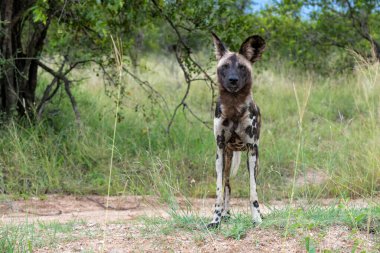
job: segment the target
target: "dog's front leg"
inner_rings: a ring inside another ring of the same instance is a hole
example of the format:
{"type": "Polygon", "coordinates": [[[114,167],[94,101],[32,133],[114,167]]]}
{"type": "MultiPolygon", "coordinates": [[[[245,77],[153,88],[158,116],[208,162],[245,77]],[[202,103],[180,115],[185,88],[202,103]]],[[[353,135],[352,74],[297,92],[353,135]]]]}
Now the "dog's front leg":
{"type": "Polygon", "coordinates": [[[215,228],[219,226],[221,221],[222,211],[223,213],[223,195],[222,193],[223,181],[224,151],[224,147],[220,148],[220,147],[217,148],[216,161],[216,172],[217,176],[216,185],[216,200],[212,222],[207,225],[208,228],[215,228]]]}
{"type": "Polygon", "coordinates": [[[222,114],[220,102],[218,102],[216,108],[214,122],[214,134],[217,146],[216,163],[216,167],[215,165],[217,177],[216,184],[216,201],[214,209],[213,219],[211,223],[206,226],[209,228],[214,228],[219,226],[221,222],[222,215],[224,203],[223,204],[224,199],[222,190],[223,188],[223,180],[225,152],[226,145],[230,138],[231,132],[229,128],[231,124],[229,120],[222,117],[222,114]]]}
{"type": "Polygon", "coordinates": [[[256,174],[258,170],[257,165],[258,167],[258,145],[256,144],[247,144],[248,148],[248,154],[247,161],[250,179],[250,204],[253,222],[254,224],[258,224],[262,222],[261,214],[260,212],[256,187],[256,174]]]}
{"type": "Polygon", "coordinates": [[[230,175],[231,165],[233,157],[233,151],[229,149],[226,149],[224,153],[224,168],[223,172],[224,190],[224,209],[222,213],[222,219],[227,221],[230,217],[230,209],[229,205],[231,193],[230,180],[230,175]]]}

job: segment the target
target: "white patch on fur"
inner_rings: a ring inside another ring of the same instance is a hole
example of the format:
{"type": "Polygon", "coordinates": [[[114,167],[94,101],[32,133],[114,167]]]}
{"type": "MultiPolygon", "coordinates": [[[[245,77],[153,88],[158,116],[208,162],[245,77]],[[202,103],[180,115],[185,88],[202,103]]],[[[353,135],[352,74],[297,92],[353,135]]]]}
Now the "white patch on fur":
{"type": "Polygon", "coordinates": [[[250,201],[251,211],[253,222],[257,223],[261,223],[262,221],[258,208],[254,207],[253,204],[256,201],[258,201],[258,197],[256,189],[255,171],[256,163],[256,155],[252,155],[251,152],[248,152],[249,165],[250,187],[250,201]]]}
{"type": "Polygon", "coordinates": [[[215,138],[221,133],[222,127],[221,128],[222,124],[221,125],[222,118],[220,117],[218,118],[214,118],[214,134],[215,138]]]}
{"type": "Polygon", "coordinates": [[[233,154],[231,168],[231,175],[232,177],[236,176],[237,172],[238,171],[241,160],[241,152],[239,151],[234,151],[233,154]]]}
{"type": "Polygon", "coordinates": [[[252,217],[252,221],[257,224],[258,224],[262,223],[262,219],[259,212],[257,208],[253,207],[252,203],[251,205],[252,217]]]}

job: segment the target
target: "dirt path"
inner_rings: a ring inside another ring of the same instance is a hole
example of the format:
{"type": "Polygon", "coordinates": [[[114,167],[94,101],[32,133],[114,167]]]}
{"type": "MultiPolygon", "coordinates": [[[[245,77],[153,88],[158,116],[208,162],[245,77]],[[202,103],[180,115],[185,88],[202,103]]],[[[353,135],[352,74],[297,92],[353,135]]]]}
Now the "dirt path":
{"type": "MultiPolygon", "coordinates": [[[[64,222],[74,220],[84,220],[93,223],[101,223],[106,222],[106,217],[108,222],[123,220],[133,220],[141,216],[157,216],[168,217],[169,207],[165,204],[161,203],[157,197],[147,196],[138,196],[110,197],[109,204],[108,217],[105,216],[105,212],[106,198],[99,196],[70,196],[50,195],[42,199],[32,198],[27,200],[9,201],[0,202],[0,222],[7,223],[24,222],[27,217],[30,222],[37,221],[57,221],[64,222]]],[[[176,198],[181,210],[191,210],[191,212],[202,216],[210,216],[214,202],[214,198],[197,199],[191,198],[187,199],[183,198],[176,198]]],[[[272,210],[281,209],[288,205],[288,201],[273,201],[269,203],[261,204],[260,209],[263,214],[267,214],[272,210]]],[[[249,212],[248,200],[244,199],[237,199],[235,198],[231,200],[232,211],[236,213],[241,212],[249,212]]],[[[324,199],[313,203],[320,206],[329,206],[340,203],[337,199],[324,199]]],[[[368,202],[361,199],[355,199],[346,204],[351,207],[366,207],[368,202]]],[[[297,200],[293,206],[310,206],[310,202],[297,200]]],[[[380,200],[373,200],[378,203],[380,200]]]]}
{"type": "MultiPolygon", "coordinates": [[[[34,252],[99,252],[103,248],[107,252],[186,252],[304,252],[305,245],[304,240],[305,236],[314,236],[303,233],[296,234],[286,240],[278,231],[272,229],[262,229],[258,228],[250,231],[243,240],[227,239],[221,236],[213,236],[196,235],[186,232],[179,234],[144,234],[141,229],[142,223],[137,219],[142,216],[157,216],[169,218],[169,209],[167,205],[160,203],[156,197],[137,197],[133,196],[123,197],[111,197],[109,201],[110,210],[105,211],[106,198],[97,196],[87,196],[83,197],[51,195],[42,200],[38,199],[31,199],[24,201],[6,201],[0,202],[0,224],[17,224],[39,222],[49,222],[56,221],[62,223],[78,221],[70,238],[78,237],[78,240],[64,238],[52,248],[45,246],[40,248],[34,252]]],[[[344,226],[334,226],[325,231],[323,237],[318,238],[320,247],[341,252],[350,252],[355,243],[360,242],[361,248],[371,248],[375,246],[374,236],[359,232],[355,234],[355,240],[351,239],[354,233],[344,226]]],[[[177,198],[181,210],[189,210],[193,213],[202,216],[211,216],[214,199],[191,199],[177,198]]],[[[244,199],[232,199],[232,212],[248,212],[248,202],[244,199]]],[[[274,209],[281,209],[288,204],[285,202],[275,201],[261,206],[262,212],[267,213],[274,209]]],[[[367,201],[359,200],[349,201],[348,205],[356,207],[363,207],[367,205],[367,201]]],[[[337,200],[329,199],[320,201],[319,205],[327,205],[338,204],[337,200]]],[[[309,204],[305,201],[299,201],[294,204],[300,206],[309,204]]]]}

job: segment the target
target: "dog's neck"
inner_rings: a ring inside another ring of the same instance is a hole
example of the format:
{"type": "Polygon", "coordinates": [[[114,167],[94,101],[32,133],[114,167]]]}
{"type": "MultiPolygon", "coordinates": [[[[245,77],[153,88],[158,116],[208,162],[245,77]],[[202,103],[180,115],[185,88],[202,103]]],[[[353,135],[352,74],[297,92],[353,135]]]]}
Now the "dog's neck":
{"type": "Polygon", "coordinates": [[[247,105],[252,101],[251,91],[252,83],[247,83],[242,89],[235,93],[231,93],[226,90],[222,85],[219,85],[220,101],[222,110],[222,114],[227,118],[236,121],[238,121],[241,116],[242,116],[242,112],[246,106],[247,105]]]}

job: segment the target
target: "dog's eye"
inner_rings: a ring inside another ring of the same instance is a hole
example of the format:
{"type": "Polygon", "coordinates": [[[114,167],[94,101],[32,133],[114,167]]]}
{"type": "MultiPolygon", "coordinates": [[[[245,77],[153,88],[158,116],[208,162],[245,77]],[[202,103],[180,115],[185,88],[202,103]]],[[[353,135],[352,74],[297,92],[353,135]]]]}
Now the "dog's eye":
{"type": "Polygon", "coordinates": [[[222,67],[224,69],[226,69],[230,66],[227,64],[223,64],[222,67]]]}
{"type": "Polygon", "coordinates": [[[244,70],[246,67],[243,65],[238,65],[238,67],[240,70],[244,70]]]}

